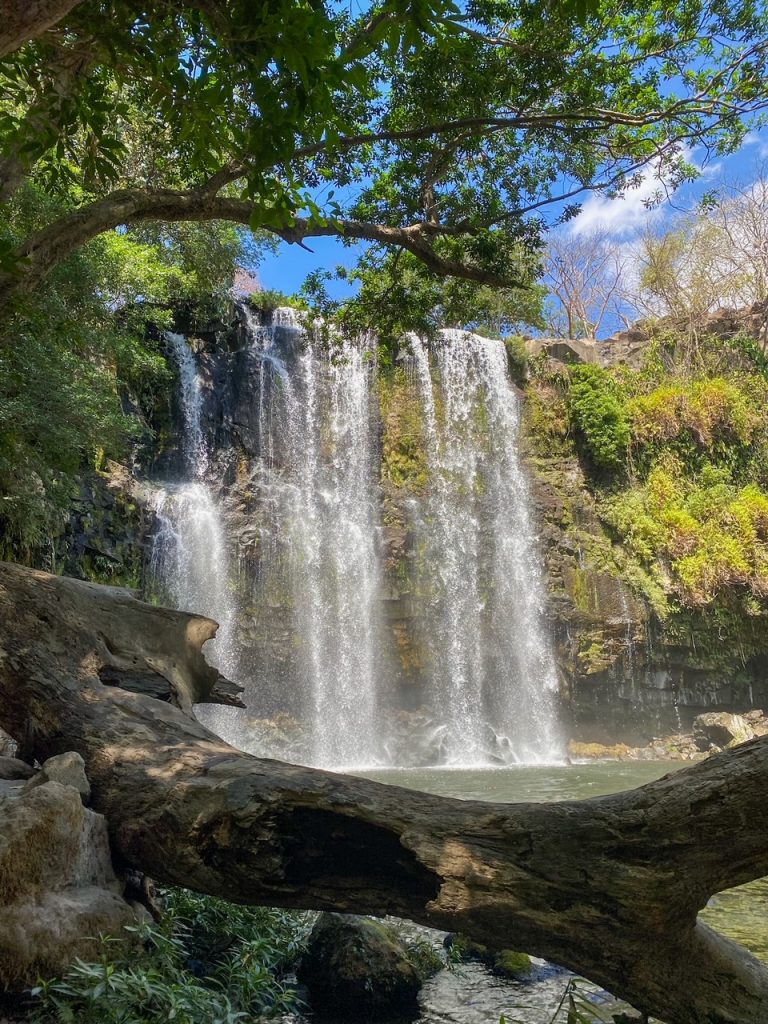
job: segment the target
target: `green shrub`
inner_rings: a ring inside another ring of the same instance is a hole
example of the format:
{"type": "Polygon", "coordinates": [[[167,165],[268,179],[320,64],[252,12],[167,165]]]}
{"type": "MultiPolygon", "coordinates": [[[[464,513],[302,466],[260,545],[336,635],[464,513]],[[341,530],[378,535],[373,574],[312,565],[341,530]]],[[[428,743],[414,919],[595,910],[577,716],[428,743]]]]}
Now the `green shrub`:
{"type": "Polygon", "coordinates": [[[504,339],[509,370],[512,378],[518,385],[522,386],[526,380],[528,373],[529,355],[524,338],[520,335],[511,335],[504,339]]]}
{"type": "Polygon", "coordinates": [[[97,962],[76,961],[62,978],[43,982],[34,990],[33,1024],[146,1024],[160,1020],[172,1020],[176,1024],[226,1024],[287,1013],[297,1008],[297,997],[283,977],[297,959],[307,933],[307,916],[267,909],[241,907],[183,890],[171,890],[166,895],[167,915],[160,926],[144,925],[132,930],[144,949],[137,954],[135,945],[112,939],[102,939],[102,954],[97,962]]]}
{"type": "Polygon", "coordinates": [[[609,372],[595,365],[586,364],[573,367],[570,372],[570,386],[568,404],[572,424],[581,443],[592,463],[602,469],[615,469],[624,465],[630,442],[630,425],[619,392],[617,383],[609,372]]]}
{"type": "Polygon", "coordinates": [[[290,307],[307,311],[308,305],[306,301],[298,297],[286,294],[274,289],[267,289],[252,293],[248,297],[248,303],[254,310],[269,313],[280,307],[290,307]]]}
{"type": "Polygon", "coordinates": [[[727,590],[736,588],[746,596],[759,601],[768,597],[768,496],[754,484],[741,488],[728,481],[726,472],[710,465],[696,477],[687,474],[684,466],[672,457],[667,457],[654,467],[644,485],[617,494],[604,503],[604,518],[618,531],[629,550],[647,567],[654,567],[663,574],[668,589],[690,607],[710,604],[727,590]]]}
{"type": "Polygon", "coordinates": [[[735,382],[718,377],[689,382],[677,381],[657,388],[649,394],[632,399],[628,404],[628,413],[631,420],[633,441],[640,444],[672,440],[687,432],[700,447],[711,451],[718,438],[734,445],[748,445],[763,421],[758,402],[735,382]]]}

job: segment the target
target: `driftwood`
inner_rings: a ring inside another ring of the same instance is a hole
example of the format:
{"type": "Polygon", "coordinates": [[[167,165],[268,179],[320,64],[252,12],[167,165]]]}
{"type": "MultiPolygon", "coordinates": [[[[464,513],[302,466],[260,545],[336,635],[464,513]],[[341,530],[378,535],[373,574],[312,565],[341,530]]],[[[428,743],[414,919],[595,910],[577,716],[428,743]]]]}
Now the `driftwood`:
{"type": "Polygon", "coordinates": [[[715,892],[768,874],[768,739],[758,739],[634,791],[589,800],[547,804],[491,804],[449,799],[249,756],[222,742],[178,708],[218,689],[230,703],[235,694],[205,662],[200,648],[216,627],[209,620],[143,604],[126,593],[0,563],[0,725],[29,744],[39,759],[73,748],[85,758],[95,808],[107,816],[114,850],[123,862],[164,882],[178,884],[237,902],[396,915],[466,935],[491,946],[520,948],[571,968],[669,1024],[764,1024],[768,1018],[768,969],[739,946],[697,922],[697,912],[715,892]],[[146,690],[153,674],[170,700],[162,701],[123,687],[146,690]]]}

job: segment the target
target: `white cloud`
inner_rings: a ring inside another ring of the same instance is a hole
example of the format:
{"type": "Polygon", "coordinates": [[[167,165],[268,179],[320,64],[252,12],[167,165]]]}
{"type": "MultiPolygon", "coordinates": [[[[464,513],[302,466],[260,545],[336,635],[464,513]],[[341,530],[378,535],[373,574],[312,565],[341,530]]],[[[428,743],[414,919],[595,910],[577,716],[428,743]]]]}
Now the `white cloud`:
{"type": "MultiPolygon", "coordinates": [[[[633,235],[651,219],[665,214],[666,198],[658,202],[660,196],[664,197],[664,182],[659,163],[655,162],[649,166],[639,185],[629,189],[622,195],[613,199],[595,192],[584,202],[580,214],[571,222],[570,233],[577,235],[600,229],[617,238],[625,238],[633,235]]],[[[685,151],[681,154],[685,160],[691,160],[691,151],[685,151]]]]}
{"type": "Polygon", "coordinates": [[[582,207],[580,214],[571,224],[571,233],[576,235],[589,233],[597,229],[605,229],[611,236],[624,237],[633,234],[648,220],[649,215],[658,213],[658,209],[650,211],[644,202],[655,194],[659,183],[651,179],[637,188],[619,197],[612,199],[596,194],[589,197],[582,207]]]}
{"type": "Polygon", "coordinates": [[[757,155],[759,160],[765,160],[768,155],[768,138],[764,131],[753,131],[748,132],[745,136],[742,144],[744,148],[751,147],[757,147],[757,155]]]}

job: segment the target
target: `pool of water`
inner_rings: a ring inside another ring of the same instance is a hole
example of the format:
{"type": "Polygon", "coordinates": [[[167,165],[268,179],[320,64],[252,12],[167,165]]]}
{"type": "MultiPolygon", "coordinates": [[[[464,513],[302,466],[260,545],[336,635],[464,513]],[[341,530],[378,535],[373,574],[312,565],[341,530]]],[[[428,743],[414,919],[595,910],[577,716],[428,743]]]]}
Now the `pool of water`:
{"type": "MultiPolygon", "coordinates": [[[[530,981],[518,982],[495,977],[480,964],[468,963],[438,973],[426,983],[421,992],[419,1024],[498,1024],[502,1015],[508,1024],[566,1024],[568,1009],[562,998],[568,986],[576,984],[577,1000],[584,1021],[611,1022],[614,1014],[627,1007],[600,989],[542,961],[537,961],[530,981]]],[[[505,802],[547,802],[594,797],[640,786],[682,768],[680,762],[649,761],[645,762],[594,762],[564,766],[518,766],[501,769],[392,769],[359,773],[377,781],[457,798],[505,802]]],[[[740,942],[768,962],[768,878],[716,895],[700,916],[713,927],[740,942]]],[[[443,935],[423,931],[439,948],[443,935]]]]}
{"type": "Polygon", "coordinates": [[[681,762],[645,761],[589,762],[581,764],[545,766],[518,765],[510,767],[489,769],[426,768],[410,769],[392,769],[364,772],[365,777],[381,782],[441,795],[466,799],[508,802],[546,802],[594,797],[637,787],[680,769],[681,762]]]}

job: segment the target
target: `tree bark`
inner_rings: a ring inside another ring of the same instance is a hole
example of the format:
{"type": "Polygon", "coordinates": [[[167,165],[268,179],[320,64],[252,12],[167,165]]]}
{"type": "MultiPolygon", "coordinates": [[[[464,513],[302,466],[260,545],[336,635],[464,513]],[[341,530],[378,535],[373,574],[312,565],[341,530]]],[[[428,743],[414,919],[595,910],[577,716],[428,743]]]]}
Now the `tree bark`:
{"type": "Polygon", "coordinates": [[[768,1005],[768,969],[742,948],[696,921],[710,894],[768,873],[768,738],[754,741],[633,791],[590,800],[545,804],[495,804],[449,799],[249,756],[221,741],[180,710],[216,690],[230,703],[234,692],[204,660],[200,647],[216,630],[211,620],[146,605],[124,592],[0,563],[0,725],[31,744],[39,759],[73,748],[85,758],[95,808],[108,818],[114,850],[125,863],[156,878],[238,902],[399,916],[468,935],[490,946],[520,948],[571,968],[669,1024],[764,1024],[768,1005]],[[135,683],[153,673],[166,684],[167,702],[148,697],[135,683]]]}
{"type": "Polygon", "coordinates": [[[47,30],[56,24],[83,0],[9,0],[3,7],[3,18],[0,27],[0,59],[14,52],[27,42],[40,36],[47,30]]]}

